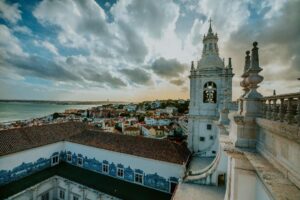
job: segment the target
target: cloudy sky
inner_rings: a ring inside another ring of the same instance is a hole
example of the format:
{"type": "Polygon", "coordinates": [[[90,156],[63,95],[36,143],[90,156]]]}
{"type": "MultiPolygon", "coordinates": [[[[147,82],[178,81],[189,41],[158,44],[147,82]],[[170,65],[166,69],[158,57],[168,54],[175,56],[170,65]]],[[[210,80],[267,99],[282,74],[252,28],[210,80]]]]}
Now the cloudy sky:
{"type": "Polygon", "coordinates": [[[194,0],[118,0],[61,0],[24,1],[0,0],[0,99],[34,99],[57,100],[116,100],[135,101],[174,98],[189,98],[189,77],[190,61],[199,59],[201,55],[203,34],[207,32],[209,17],[213,19],[213,30],[219,34],[220,57],[225,58],[232,57],[235,76],[234,81],[234,98],[238,97],[242,91],[239,85],[241,71],[243,67],[245,51],[251,49],[253,40],[259,41],[260,61],[263,70],[261,74],[266,77],[259,90],[265,95],[271,95],[274,88],[278,93],[299,92],[300,81],[295,80],[300,76],[300,0],[194,0]]]}

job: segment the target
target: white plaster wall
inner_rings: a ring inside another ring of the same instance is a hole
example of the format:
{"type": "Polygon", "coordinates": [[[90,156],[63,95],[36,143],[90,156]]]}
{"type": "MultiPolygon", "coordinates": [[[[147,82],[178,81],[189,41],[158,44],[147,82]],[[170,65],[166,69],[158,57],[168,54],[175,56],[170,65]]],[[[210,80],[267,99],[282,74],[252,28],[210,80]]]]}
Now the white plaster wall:
{"type": "Polygon", "coordinates": [[[228,162],[227,179],[227,189],[225,197],[225,200],[272,200],[271,194],[268,191],[255,172],[252,166],[247,159],[235,158],[231,157],[228,162]]]}
{"type": "Polygon", "coordinates": [[[65,199],[73,199],[74,194],[77,198],[78,196],[80,200],[84,200],[89,199],[93,200],[98,199],[101,195],[101,200],[117,200],[118,198],[109,195],[92,189],[84,186],[75,182],[70,181],[64,178],[58,176],[54,176],[27,189],[12,196],[7,199],[12,200],[25,200],[30,199],[35,200],[39,200],[41,199],[41,195],[47,192],[49,192],[49,199],[60,199],[59,196],[59,191],[61,190],[65,191],[65,199]]]}
{"type": "Polygon", "coordinates": [[[201,155],[206,156],[214,156],[217,154],[212,154],[212,150],[217,152],[218,145],[217,138],[217,132],[218,130],[213,121],[214,120],[204,119],[192,119],[194,120],[190,120],[191,126],[193,126],[192,130],[193,136],[191,133],[192,138],[189,138],[189,141],[193,143],[193,151],[196,152],[204,152],[206,153],[201,155]],[[212,128],[211,130],[207,130],[207,124],[211,124],[212,128]],[[204,137],[206,141],[200,141],[200,137],[204,137]],[[214,136],[212,140],[211,141],[210,136],[214,136]]]}
{"type": "Polygon", "coordinates": [[[26,163],[30,162],[34,162],[38,160],[40,158],[50,158],[53,153],[55,152],[59,152],[64,149],[64,142],[57,142],[59,143],[55,143],[27,150],[3,156],[0,157],[0,170],[10,170],[17,166],[21,165],[24,161],[26,163]]]}
{"type": "Polygon", "coordinates": [[[161,176],[167,179],[172,176],[177,177],[183,177],[184,175],[185,169],[184,165],[175,164],[161,161],[154,160],[122,153],[115,152],[97,148],[74,143],[70,142],[65,142],[66,151],[71,151],[72,153],[81,154],[90,158],[94,158],[99,161],[107,160],[110,163],[119,164],[123,164],[125,168],[129,166],[133,169],[139,169],[143,170],[147,174],[152,174],[156,173],[161,176]]]}
{"type": "Polygon", "coordinates": [[[256,177],[254,172],[250,171],[243,170],[239,169],[235,169],[237,170],[237,174],[235,178],[236,182],[236,188],[235,199],[240,200],[255,200],[256,177]]]}
{"type": "Polygon", "coordinates": [[[272,199],[271,195],[264,185],[258,177],[256,175],[256,189],[255,187],[256,194],[255,199],[260,200],[272,200],[273,198],[272,199]]]}

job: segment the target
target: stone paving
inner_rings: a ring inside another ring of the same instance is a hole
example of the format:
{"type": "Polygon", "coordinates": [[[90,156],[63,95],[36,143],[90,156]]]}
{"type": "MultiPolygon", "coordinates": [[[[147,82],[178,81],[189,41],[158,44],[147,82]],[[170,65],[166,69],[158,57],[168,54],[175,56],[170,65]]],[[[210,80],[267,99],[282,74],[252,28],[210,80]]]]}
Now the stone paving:
{"type": "Polygon", "coordinates": [[[205,157],[193,156],[188,168],[188,171],[194,171],[192,172],[200,171],[204,169],[212,163],[214,159],[214,157],[205,157]]]}
{"type": "Polygon", "coordinates": [[[180,183],[177,189],[175,194],[172,199],[173,200],[223,200],[225,195],[225,186],[221,187],[215,186],[209,186],[192,184],[184,183],[180,183]]]}

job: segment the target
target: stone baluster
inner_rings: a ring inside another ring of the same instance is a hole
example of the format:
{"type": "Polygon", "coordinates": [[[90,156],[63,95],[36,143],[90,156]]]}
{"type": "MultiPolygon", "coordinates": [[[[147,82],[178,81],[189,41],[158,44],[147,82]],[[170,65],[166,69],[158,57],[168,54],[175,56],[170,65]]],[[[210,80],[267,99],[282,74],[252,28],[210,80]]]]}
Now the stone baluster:
{"type": "Polygon", "coordinates": [[[287,107],[285,118],[288,124],[292,124],[293,122],[293,115],[292,102],[292,98],[288,98],[287,107]]]}
{"type": "Polygon", "coordinates": [[[278,118],[282,123],[284,120],[284,115],[285,117],[284,108],[284,98],[281,98],[280,101],[279,110],[278,114],[278,118]]]}
{"type": "Polygon", "coordinates": [[[276,101],[277,103],[277,99],[273,99],[273,103],[272,108],[273,106],[272,112],[272,116],[273,120],[277,121],[276,120],[278,119],[277,115],[278,117],[278,111],[276,101]]]}
{"type": "Polygon", "coordinates": [[[300,97],[298,97],[297,106],[297,113],[295,117],[295,120],[298,126],[300,126],[300,97]]]}
{"type": "Polygon", "coordinates": [[[271,100],[267,100],[266,107],[267,105],[266,115],[266,119],[270,119],[271,117],[271,100]]]}
{"type": "Polygon", "coordinates": [[[260,117],[265,118],[266,114],[266,100],[262,99],[262,116],[260,117]]]}
{"type": "Polygon", "coordinates": [[[241,97],[238,102],[239,104],[239,114],[241,115],[243,111],[243,100],[241,97]]]}

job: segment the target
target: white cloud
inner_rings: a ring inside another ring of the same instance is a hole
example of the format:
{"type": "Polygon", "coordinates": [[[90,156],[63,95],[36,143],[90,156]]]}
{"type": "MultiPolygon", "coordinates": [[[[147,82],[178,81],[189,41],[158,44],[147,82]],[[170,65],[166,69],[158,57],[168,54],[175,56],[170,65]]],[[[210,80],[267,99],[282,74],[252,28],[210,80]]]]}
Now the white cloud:
{"type": "Polygon", "coordinates": [[[52,44],[49,42],[47,41],[43,41],[42,40],[41,45],[47,49],[52,53],[56,55],[59,55],[57,48],[52,44]]]}
{"type": "Polygon", "coordinates": [[[0,1],[0,17],[10,22],[11,23],[15,24],[16,23],[20,20],[21,20],[21,11],[19,9],[19,4],[17,3],[13,3],[15,4],[9,5],[5,0],[1,0],[3,1],[0,1]]]}
{"type": "Polygon", "coordinates": [[[2,58],[8,54],[11,54],[24,55],[24,53],[21,47],[20,41],[13,35],[11,30],[6,26],[4,25],[0,25],[0,48],[1,54],[0,58],[2,58]]]}
{"type": "Polygon", "coordinates": [[[28,35],[32,35],[32,33],[31,29],[27,28],[29,27],[23,26],[19,26],[17,25],[13,27],[13,31],[16,32],[22,33],[28,35]]]}

